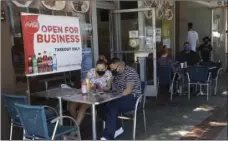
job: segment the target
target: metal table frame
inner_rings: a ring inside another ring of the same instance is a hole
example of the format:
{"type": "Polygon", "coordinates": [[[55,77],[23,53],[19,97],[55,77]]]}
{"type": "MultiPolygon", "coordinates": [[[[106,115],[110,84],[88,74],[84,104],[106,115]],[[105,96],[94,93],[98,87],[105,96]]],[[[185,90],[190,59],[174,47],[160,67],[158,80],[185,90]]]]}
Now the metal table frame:
{"type": "MultiPolygon", "coordinates": [[[[63,99],[65,101],[73,102],[77,102],[80,103],[87,104],[91,105],[92,121],[92,128],[93,140],[97,140],[97,136],[96,121],[96,106],[110,101],[115,100],[124,96],[122,94],[118,94],[110,98],[99,101],[92,102],[86,101],[82,101],[79,99],[74,99],[66,95],[58,96],[54,97],[56,96],[48,96],[48,92],[54,89],[49,89],[51,90],[43,91],[43,93],[47,93],[47,95],[46,96],[42,96],[38,94],[42,92],[34,93],[31,95],[42,97],[57,98],[59,103],[59,113],[60,117],[63,116],[62,103],[63,99]]],[[[60,124],[63,124],[62,120],[61,122],[60,120],[60,124]]],[[[110,93],[106,93],[107,96],[110,93]]],[[[75,93],[73,94],[78,95],[80,94],[76,94],[75,93]]],[[[61,89],[65,89],[63,88],[58,88],[61,89]]],[[[95,94],[94,96],[96,96],[95,94]]]]}

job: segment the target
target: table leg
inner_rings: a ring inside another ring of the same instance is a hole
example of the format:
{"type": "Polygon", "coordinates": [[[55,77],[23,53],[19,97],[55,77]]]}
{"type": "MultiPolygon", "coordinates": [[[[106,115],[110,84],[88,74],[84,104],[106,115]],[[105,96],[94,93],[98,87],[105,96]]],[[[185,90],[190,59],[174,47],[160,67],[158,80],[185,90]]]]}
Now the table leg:
{"type": "MultiPolygon", "coordinates": [[[[62,117],[63,116],[62,113],[62,101],[61,97],[58,97],[59,103],[59,116],[62,117]]],[[[60,121],[60,125],[63,125],[63,122],[61,118],[60,121]]]]}
{"type": "Polygon", "coordinates": [[[93,140],[97,140],[96,127],[96,111],[94,103],[92,106],[92,128],[93,140]]]}

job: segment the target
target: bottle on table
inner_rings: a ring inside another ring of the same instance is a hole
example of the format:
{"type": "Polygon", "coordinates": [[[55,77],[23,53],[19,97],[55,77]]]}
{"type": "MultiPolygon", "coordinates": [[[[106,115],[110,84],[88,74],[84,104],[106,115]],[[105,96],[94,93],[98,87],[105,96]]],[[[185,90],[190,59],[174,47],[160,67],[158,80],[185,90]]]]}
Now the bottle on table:
{"type": "Polygon", "coordinates": [[[82,81],[81,86],[81,90],[82,94],[86,94],[87,92],[87,85],[86,81],[82,81]]]}
{"type": "Polygon", "coordinates": [[[38,71],[39,73],[43,72],[43,63],[42,65],[43,61],[43,60],[41,56],[41,53],[38,53],[37,63],[38,65],[38,71]]]}
{"type": "Polygon", "coordinates": [[[57,59],[56,54],[53,54],[53,62],[52,69],[53,71],[57,71],[57,59]]]}
{"type": "Polygon", "coordinates": [[[88,94],[90,91],[91,85],[90,84],[90,80],[88,79],[86,79],[87,91],[88,94]]]}
{"type": "Polygon", "coordinates": [[[48,61],[46,51],[44,51],[43,56],[43,72],[47,72],[48,65],[48,61]]]}
{"type": "Polygon", "coordinates": [[[33,73],[38,73],[38,69],[36,56],[35,54],[33,58],[33,64],[32,62],[33,66],[33,73]]]}
{"type": "Polygon", "coordinates": [[[54,71],[53,70],[53,60],[51,54],[52,53],[49,53],[48,58],[48,72],[54,71]]]}

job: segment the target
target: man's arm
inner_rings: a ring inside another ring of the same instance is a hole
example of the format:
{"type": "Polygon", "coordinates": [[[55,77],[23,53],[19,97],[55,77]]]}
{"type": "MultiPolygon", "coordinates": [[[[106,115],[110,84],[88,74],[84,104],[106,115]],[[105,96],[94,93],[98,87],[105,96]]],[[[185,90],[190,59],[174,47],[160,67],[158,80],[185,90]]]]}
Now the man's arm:
{"type": "Polygon", "coordinates": [[[128,75],[127,73],[126,80],[126,88],[123,92],[123,95],[127,95],[132,94],[133,89],[134,85],[134,79],[133,75],[135,75],[133,73],[129,73],[128,75]]]}
{"type": "Polygon", "coordinates": [[[132,93],[133,89],[133,84],[130,82],[126,82],[126,88],[123,92],[123,95],[128,95],[132,93]]]}
{"type": "Polygon", "coordinates": [[[197,32],[196,33],[196,39],[197,39],[196,43],[196,47],[198,47],[200,45],[199,40],[199,36],[197,32]]]}

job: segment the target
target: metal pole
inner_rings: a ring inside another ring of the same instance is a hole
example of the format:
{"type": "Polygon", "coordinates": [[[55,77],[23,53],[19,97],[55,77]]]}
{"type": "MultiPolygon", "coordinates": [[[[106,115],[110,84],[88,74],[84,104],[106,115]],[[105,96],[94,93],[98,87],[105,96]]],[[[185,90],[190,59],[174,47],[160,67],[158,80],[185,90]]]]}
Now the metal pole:
{"type": "MultiPolygon", "coordinates": [[[[61,117],[63,116],[62,111],[62,101],[61,97],[58,97],[59,105],[59,113],[60,117],[61,117]]],[[[63,125],[63,121],[62,118],[60,120],[60,125],[63,125]]]]}
{"type": "Polygon", "coordinates": [[[92,110],[91,108],[92,112],[92,128],[93,140],[97,140],[96,129],[96,113],[95,109],[96,111],[95,106],[96,105],[92,104],[92,110]]]}
{"type": "Polygon", "coordinates": [[[94,64],[95,64],[99,57],[99,53],[98,40],[98,34],[97,19],[97,11],[96,0],[91,0],[91,4],[92,16],[91,14],[92,18],[92,25],[93,33],[92,31],[93,35],[93,54],[94,64]]]}
{"type": "MultiPolygon", "coordinates": [[[[154,87],[157,88],[157,63],[156,59],[157,61],[156,54],[156,19],[155,8],[152,8],[152,18],[153,16],[152,21],[152,26],[154,27],[153,30],[153,67],[154,69],[153,68],[154,76],[154,87]]],[[[157,89],[155,89],[156,93],[157,95],[157,89]]]]}
{"type": "MultiPolygon", "coordinates": [[[[211,12],[211,42],[213,47],[214,41],[213,33],[213,29],[214,15],[213,17],[214,13],[214,9],[212,9],[211,12]]],[[[211,59],[214,60],[215,48],[214,48],[212,52],[212,54],[211,59]]],[[[214,47],[215,47],[215,46],[214,45],[214,47]]]]}
{"type": "Polygon", "coordinates": [[[226,33],[227,30],[228,32],[228,7],[225,8],[225,53],[228,53],[228,33],[226,33]]]}
{"type": "Polygon", "coordinates": [[[174,6],[173,10],[174,8],[173,12],[174,10],[173,15],[174,15],[173,18],[173,50],[172,48],[173,52],[173,56],[172,54],[174,60],[175,60],[176,54],[176,3],[174,0],[174,6]]]}
{"type": "MultiPolygon", "coordinates": [[[[144,37],[144,38],[140,38],[139,41],[139,50],[144,50],[145,46],[145,19],[144,13],[141,11],[139,11],[138,14],[138,22],[139,36],[140,36],[144,37]]],[[[141,81],[145,82],[146,80],[146,57],[140,57],[138,61],[139,61],[140,65],[139,68],[140,66],[140,77],[141,81]]],[[[141,7],[144,7],[144,5],[143,1],[138,1],[138,8],[141,9],[141,7]]]]}
{"type": "Polygon", "coordinates": [[[30,93],[30,84],[29,77],[26,77],[27,81],[27,93],[28,99],[28,103],[31,104],[30,93]]]}

